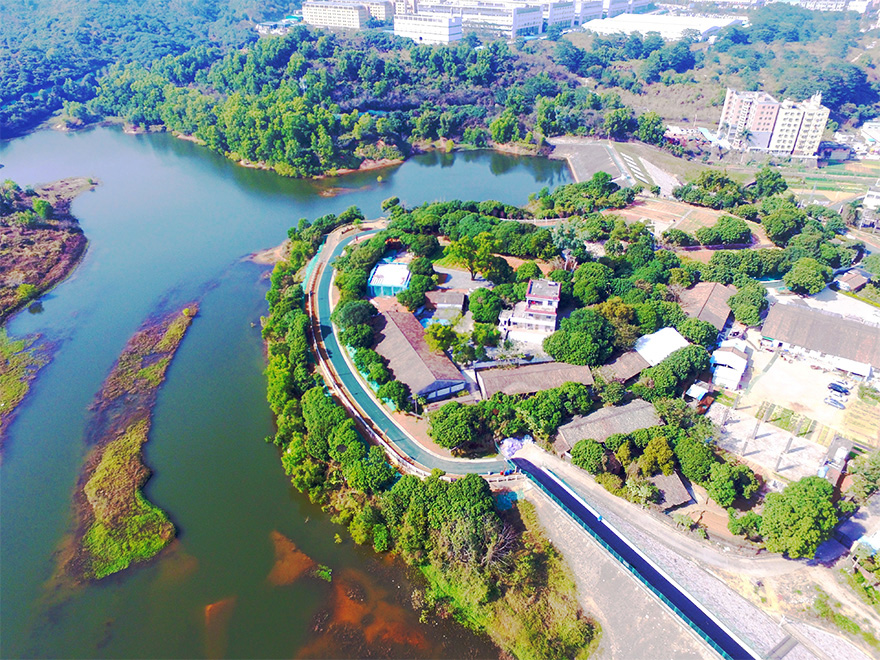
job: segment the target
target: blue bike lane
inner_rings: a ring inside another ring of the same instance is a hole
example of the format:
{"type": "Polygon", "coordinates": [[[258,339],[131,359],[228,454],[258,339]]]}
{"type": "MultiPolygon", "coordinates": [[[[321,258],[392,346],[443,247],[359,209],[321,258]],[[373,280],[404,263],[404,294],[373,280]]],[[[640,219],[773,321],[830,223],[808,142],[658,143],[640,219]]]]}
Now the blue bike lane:
{"type": "Polygon", "coordinates": [[[504,459],[454,459],[441,457],[427,450],[416,442],[397,425],[383,406],[378,405],[358,376],[351,369],[343,354],[344,349],[338,343],[330,321],[331,307],[330,296],[334,271],[331,264],[354,239],[368,236],[376,232],[361,232],[338,243],[328,257],[316,288],[317,302],[316,306],[322,341],[329,360],[332,364],[339,381],[347,392],[349,397],[374,424],[379,427],[386,438],[414,461],[430,470],[439,469],[449,474],[481,474],[498,473],[508,468],[509,464],[504,459]]]}

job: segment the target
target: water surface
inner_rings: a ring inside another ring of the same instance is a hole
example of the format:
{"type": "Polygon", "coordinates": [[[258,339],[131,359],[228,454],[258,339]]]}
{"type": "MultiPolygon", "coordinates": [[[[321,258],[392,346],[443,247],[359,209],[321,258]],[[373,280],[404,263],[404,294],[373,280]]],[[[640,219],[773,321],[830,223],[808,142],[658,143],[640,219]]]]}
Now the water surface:
{"type": "Polygon", "coordinates": [[[281,470],[275,449],[262,440],[274,432],[266,398],[259,316],[266,312],[267,269],[242,261],[244,255],[279,243],[299,218],[339,212],[355,204],[369,217],[379,216],[381,200],[397,195],[407,206],[442,199],[494,199],[522,205],[531,191],[571,181],[564,162],[484,152],[421,155],[396,168],[318,182],[294,181],[264,171],[244,169],[193,144],[163,134],[132,136],[106,128],[71,134],[44,131],[0,145],[1,176],[27,186],[83,175],[101,181],[97,190],[77,198],[72,207],[90,241],[88,253],[74,276],[43,298],[43,313],[18,315],[8,324],[11,335],[38,332],[59,343],[54,360],[41,374],[11,427],[0,468],[0,657],[199,657],[212,654],[236,657],[482,657],[496,655],[490,643],[450,623],[421,624],[409,601],[413,586],[398,563],[377,559],[370,550],[354,547],[343,530],[291,488],[281,470]],[[145,489],[149,498],[169,513],[180,533],[174,548],[156,561],[65,596],[61,604],[48,607],[43,585],[54,569],[53,553],[70,525],[70,499],[86,449],[83,438],[90,403],[129,337],[157,307],[200,297],[201,309],[173,363],[159,396],[145,459],[155,473],[145,489]],[[275,586],[267,580],[275,560],[272,532],[279,532],[312,559],[335,569],[331,585],[306,576],[289,585],[275,586]]]}

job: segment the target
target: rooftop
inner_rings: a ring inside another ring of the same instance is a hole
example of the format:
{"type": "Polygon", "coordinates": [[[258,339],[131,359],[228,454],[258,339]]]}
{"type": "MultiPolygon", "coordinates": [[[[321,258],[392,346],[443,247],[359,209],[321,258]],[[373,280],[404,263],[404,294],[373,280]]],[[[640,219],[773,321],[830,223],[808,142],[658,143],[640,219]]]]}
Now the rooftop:
{"type": "Polygon", "coordinates": [[[388,359],[390,367],[397,379],[409,386],[414,397],[438,381],[459,382],[465,380],[459,371],[446,355],[433,352],[428,346],[424,338],[424,329],[414,315],[408,312],[387,311],[382,314],[386,324],[380,333],[380,340],[375,348],[378,353],[388,359]]]}
{"type": "Polygon", "coordinates": [[[703,38],[727,26],[742,24],[744,17],[730,16],[718,16],[714,17],[700,16],[682,16],[635,14],[624,13],[610,18],[589,21],[583,25],[584,29],[601,34],[623,33],[628,34],[638,32],[644,35],[654,32],[659,33],[662,38],[669,40],[680,39],[687,30],[696,30],[703,38]]]}
{"type": "Polygon", "coordinates": [[[665,475],[661,474],[651,477],[650,481],[660,490],[662,498],[659,505],[661,509],[665,511],[682,505],[691,502],[692,498],[677,471],[675,471],[670,475],[665,475]]]}
{"type": "Polygon", "coordinates": [[[406,287],[409,281],[410,273],[407,264],[401,263],[393,262],[391,263],[380,263],[374,268],[369,281],[370,286],[379,286],[406,287]]]}
{"type": "Polygon", "coordinates": [[[689,342],[673,327],[665,327],[654,333],[640,337],[635,343],[634,350],[651,366],[655,366],[675,351],[688,346],[689,342]]]}
{"type": "Polygon", "coordinates": [[[644,358],[634,351],[627,351],[599,369],[604,378],[622,381],[626,381],[636,376],[651,365],[644,358]]]}
{"type": "Polygon", "coordinates": [[[866,285],[870,280],[866,277],[856,270],[850,270],[838,278],[838,281],[846,285],[852,289],[857,289],[866,285]]]}
{"type": "Polygon", "coordinates": [[[578,441],[589,438],[603,443],[610,436],[622,433],[630,433],[645,428],[661,425],[662,421],[657,415],[652,404],[640,399],[636,400],[622,406],[605,407],[584,417],[577,418],[559,428],[558,437],[555,447],[563,452],[569,451],[578,441]]]}
{"type": "Polygon", "coordinates": [[[849,319],[800,304],[787,304],[777,303],[771,307],[763,326],[762,333],[764,337],[828,355],[840,357],[872,366],[880,370],[880,327],[849,319]]]}
{"type": "Polygon", "coordinates": [[[491,398],[497,391],[508,395],[529,394],[557,387],[569,382],[574,382],[592,385],[594,381],[589,367],[552,362],[536,364],[486,369],[477,372],[477,377],[484,398],[491,398]]]}
{"type": "Polygon", "coordinates": [[[724,328],[731,312],[727,300],[737,292],[735,287],[714,282],[701,282],[688,289],[681,291],[678,296],[683,310],[687,315],[710,323],[720,331],[724,328]]]}
{"type": "Polygon", "coordinates": [[[463,308],[466,297],[464,293],[456,291],[446,290],[441,289],[426,292],[425,296],[431,305],[435,307],[440,306],[453,306],[463,308]]]}
{"type": "Polygon", "coordinates": [[[539,280],[530,280],[526,296],[528,298],[538,298],[559,301],[560,299],[561,283],[549,280],[541,279],[539,280]]]}

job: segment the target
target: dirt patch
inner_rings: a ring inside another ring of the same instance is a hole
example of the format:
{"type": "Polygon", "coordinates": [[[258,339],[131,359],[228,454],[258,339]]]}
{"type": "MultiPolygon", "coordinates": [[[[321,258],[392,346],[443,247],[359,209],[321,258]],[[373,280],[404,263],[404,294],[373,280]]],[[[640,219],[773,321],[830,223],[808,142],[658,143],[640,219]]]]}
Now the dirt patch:
{"type": "Polygon", "coordinates": [[[270,248],[252,253],[244,259],[260,265],[269,265],[274,266],[275,264],[285,260],[288,256],[290,248],[290,241],[285,239],[280,245],[270,248]]]}
{"type": "Polygon", "coordinates": [[[86,178],[71,178],[35,188],[33,196],[8,184],[0,185],[0,323],[4,322],[9,316],[66,278],[77,265],[85,253],[87,242],[77,220],[69,213],[71,200],[84,191],[94,189],[95,183],[86,178]]]}

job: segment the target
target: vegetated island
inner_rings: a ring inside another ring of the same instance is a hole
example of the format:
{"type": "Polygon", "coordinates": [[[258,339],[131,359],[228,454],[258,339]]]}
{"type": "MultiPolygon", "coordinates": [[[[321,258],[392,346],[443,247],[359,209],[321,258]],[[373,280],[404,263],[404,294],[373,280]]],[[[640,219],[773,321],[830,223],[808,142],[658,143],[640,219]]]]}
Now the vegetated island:
{"type": "MultiPolygon", "coordinates": [[[[77,266],[86,250],[87,241],[76,219],[69,213],[70,203],[78,194],[94,187],[94,182],[84,178],[69,178],[34,189],[23,190],[13,181],[7,180],[0,184],[0,325],[4,324],[12,314],[67,277],[77,266]]],[[[4,327],[0,332],[0,448],[14,413],[29,391],[31,383],[41,368],[47,364],[51,347],[44,343],[38,343],[39,337],[9,338],[4,327]]]]}
{"type": "Polygon", "coordinates": [[[95,445],[82,469],[74,498],[75,528],[60,555],[61,577],[80,582],[99,579],[128,568],[131,564],[148,560],[158,554],[175,537],[175,528],[164,512],[146,499],[141,490],[151,473],[142,460],[142,446],[147,441],[158,390],[174,355],[198,310],[197,303],[191,303],[179,310],[150,319],[132,336],[104,383],[93,406],[94,416],[87,433],[87,440],[95,445]]]}
{"type": "Polygon", "coordinates": [[[520,658],[582,658],[589,655],[599,638],[599,627],[580,610],[573,580],[564,561],[543,534],[530,504],[523,501],[504,511],[497,506],[487,482],[475,473],[448,483],[439,470],[423,480],[413,475],[399,476],[378,446],[369,446],[361,439],[354,421],[316,380],[308,336],[309,316],[304,310],[304,292],[295,277],[303,262],[316,253],[324,235],[341,225],[364,218],[354,207],[338,217],[329,215],[288,231],[292,248],[287,260],[275,265],[267,298],[271,314],[264,320],[263,335],[268,345],[268,399],[277,421],[276,445],[282,448],[281,461],[294,486],[333,514],[333,520],[346,526],[354,542],[372,546],[378,553],[393,552],[420,571],[426,582],[423,612],[452,617],[472,629],[489,635],[505,652],[520,658]]]}
{"type": "Polygon", "coordinates": [[[90,179],[79,177],[64,179],[48,185],[24,190],[13,181],[7,180],[0,184],[0,324],[12,314],[66,278],[76,267],[86,251],[87,240],[76,218],[70,214],[70,203],[80,193],[94,188],[96,184],[90,179]]]}

